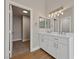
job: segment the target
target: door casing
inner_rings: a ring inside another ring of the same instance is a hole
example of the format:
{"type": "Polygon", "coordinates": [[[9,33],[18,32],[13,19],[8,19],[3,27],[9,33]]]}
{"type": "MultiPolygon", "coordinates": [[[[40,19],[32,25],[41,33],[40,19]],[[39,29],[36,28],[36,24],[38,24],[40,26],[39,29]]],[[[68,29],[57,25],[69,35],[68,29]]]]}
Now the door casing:
{"type": "MultiPolygon", "coordinates": [[[[16,6],[30,11],[30,52],[34,51],[32,50],[33,48],[32,48],[32,38],[33,38],[33,34],[32,33],[33,33],[33,25],[32,25],[33,24],[33,12],[32,12],[32,9],[28,7],[22,5],[12,1],[7,1],[7,3],[6,4],[8,4],[8,5],[6,5],[8,7],[6,11],[6,15],[5,16],[8,15],[8,17],[6,17],[6,20],[8,20],[8,21],[4,22],[8,24],[6,26],[7,28],[5,28],[6,29],[5,32],[7,32],[8,31],[8,33],[5,33],[5,39],[7,40],[5,41],[5,48],[6,50],[5,50],[5,59],[8,59],[11,58],[9,57],[9,53],[11,52],[12,53],[12,50],[11,51],[9,51],[9,48],[10,46],[9,46],[9,32],[11,31],[9,30],[9,5],[13,5],[13,6],[16,6]],[[8,30],[6,31],[6,30],[8,30]],[[8,41],[6,42],[6,41],[8,41]],[[8,36],[7,36],[8,35],[8,36]],[[7,37],[7,38],[6,37],[7,37]],[[8,43],[8,44],[7,43],[8,43]],[[7,44],[7,45],[6,44],[7,44]],[[7,46],[8,45],[8,46],[7,46]]],[[[11,44],[12,44],[12,43],[11,44]]],[[[11,47],[12,47],[12,46],[11,47]]]]}

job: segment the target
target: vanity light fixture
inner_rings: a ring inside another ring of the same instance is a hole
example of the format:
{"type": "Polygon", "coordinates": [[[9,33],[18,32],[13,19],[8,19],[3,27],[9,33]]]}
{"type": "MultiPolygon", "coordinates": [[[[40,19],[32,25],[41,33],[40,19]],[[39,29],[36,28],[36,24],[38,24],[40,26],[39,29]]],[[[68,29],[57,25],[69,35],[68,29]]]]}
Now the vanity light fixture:
{"type": "Polygon", "coordinates": [[[24,10],[23,9],[23,13],[28,13],[28,11],[24,10]]]}
{"type": "Polygon", "coordinates": [[[54,18],[53,17],[55,18],[57,16],[59,16],[65,14],[63,13],[63,9],[65,8],[61,7],[54,10],[55,11],[50,12],[48,17],[50,18],[54,18]]]}

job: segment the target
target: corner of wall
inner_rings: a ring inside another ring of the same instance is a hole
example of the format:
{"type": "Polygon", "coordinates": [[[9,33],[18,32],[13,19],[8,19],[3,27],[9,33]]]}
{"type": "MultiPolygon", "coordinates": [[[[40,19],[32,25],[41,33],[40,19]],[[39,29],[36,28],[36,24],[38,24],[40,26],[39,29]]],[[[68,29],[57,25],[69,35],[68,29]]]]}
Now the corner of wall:
{"type": "Polygon", "coordinates": [[[39,49],[40,49],[40,47],[36,47],[32,49],[31,48],[31,52],[33,52],[39,49]]]}

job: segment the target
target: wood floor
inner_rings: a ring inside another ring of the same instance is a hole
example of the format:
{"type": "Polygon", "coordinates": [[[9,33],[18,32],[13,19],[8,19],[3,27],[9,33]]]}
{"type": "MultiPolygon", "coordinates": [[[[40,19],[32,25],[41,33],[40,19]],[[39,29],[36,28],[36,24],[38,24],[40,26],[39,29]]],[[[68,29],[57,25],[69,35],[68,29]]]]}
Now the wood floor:
{"type": "Polygon", "coordinates": [[[34,52],[24,53],[13,57],[10,59],[56,59],[54,58],[42,50],[40,49],[34,52]]]}
{"type": "Polygon", "coordinates": [[[30,41],[28,41],[22,42],[21,40],[19,41],[14,41],[13,43],[12,56],[16,56],[16,55],[24,53],[24,52],[29,53],[30,51],[30,41]]]}
{"type": "Polygon", "coordinates": [[[30,47],[30,42],[29,41],[25,42],[19,41],[18,42],[14,42],[13,50],[13,54],[12,58],[9,59],[56,59],[52,57],[51,56],[41,49],[38,50],[33,52],[30,52],[28,48],[30,47]]]}

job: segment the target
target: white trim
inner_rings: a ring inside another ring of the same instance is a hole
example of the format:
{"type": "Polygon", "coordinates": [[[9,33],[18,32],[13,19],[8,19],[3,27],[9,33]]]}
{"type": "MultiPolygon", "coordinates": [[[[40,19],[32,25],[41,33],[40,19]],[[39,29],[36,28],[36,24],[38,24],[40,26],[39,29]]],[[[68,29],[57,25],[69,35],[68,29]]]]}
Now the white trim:
{"type": "Polygon", "coordinates": [[[5,50],[4,55],[5,53],[4,57],[5,59],[9,59],[9,0],[5,0],[4,4],[6,5],[4,7],[6,8],[4,9],[5,13],[4,15],[5,15],[4,19],[5,17],[4,26],[4,32],[5,30],[4,35],[5,42],[4,40],[5,44],[5,48],[4,52],[5,50]]]}
{"type": "Polygon", "coordinates": [[[20,4],[12,1],[9,1],[9,4],[19,7],[25,9],[33,11],[32,10],[31,8],[30,8],[20,4]]]}
{"type": "Polygon", "coordinates": [[[73,58],[74,56],[74,38],[70,38],[69,41],[69,59],[75,59],[73,58]]]}
{"type": "Polygon", "coordinates": [[[25,39],[23,40],[22,41],[22,42],[29,41],[31,40],[27,39],[28,40],[25,39]]]}
{"type": "Polygon", "coordinates": [[[40,49],[40,47],[36,47],[32,49],[31,52],[33,52],[39,49],[40,49]]]}
{"type": "Polygon", "coordinates": [[[13,22],[13,16],[12,18],[13,14],[12,11],[13,13],[12,9],[12,5],[9,5],[9,39],[10,43],[9,41],[10,47],[10,51],[9,49],[10,53],[10,59],[12,56],[12,52],[11,54],[13,45],[12,42],[13,42],[12,40],[13,38],[12,39],[13,35],[12,37],[13,28],[12,30],[13,26],[12,27],[13,23],[12,20],[13,22]]]}
{"type": "Polygon", "coordinates": [[[14,39],[11,41],[19,41],[23,39],[21,39],[14,39]]]}
{"type": "Polygon", "coordinates": [[[29,41],[31,40],[27,39],[29,40],[24,39],[26,40],[18,39],[13,40],[11,41],[18,41],[22,40],[22,42],[29,41]]]}
{"type": "Polygon", "coordinates": [[[30,20],[30,52],[33,48],[32,49],[32,44],[33,40],[32,42],[33,38],[32,40],[33,36],[33,33],[32,35],[33,31],[33,24],[32,26],[33,22],[33,13],[31,8],[25,6],[12,1],[10,1],[9,4],[22,8],[30,11],[30,17],[31,15],[30,20]]]}

